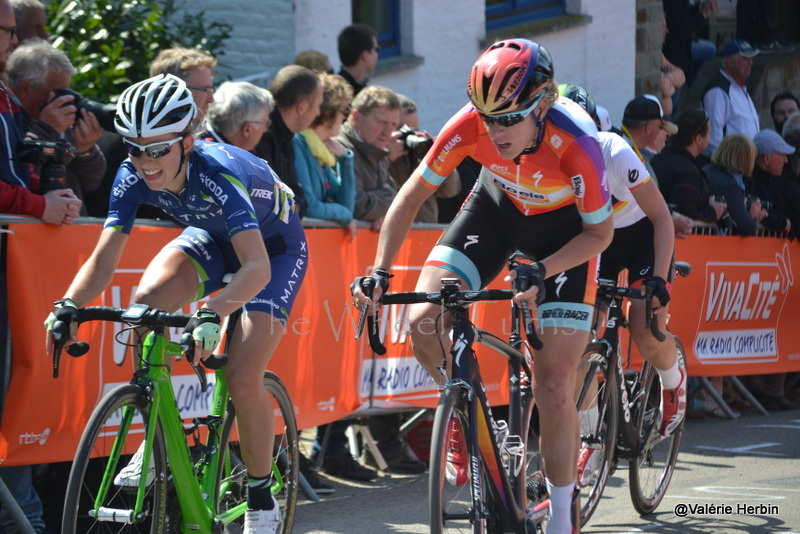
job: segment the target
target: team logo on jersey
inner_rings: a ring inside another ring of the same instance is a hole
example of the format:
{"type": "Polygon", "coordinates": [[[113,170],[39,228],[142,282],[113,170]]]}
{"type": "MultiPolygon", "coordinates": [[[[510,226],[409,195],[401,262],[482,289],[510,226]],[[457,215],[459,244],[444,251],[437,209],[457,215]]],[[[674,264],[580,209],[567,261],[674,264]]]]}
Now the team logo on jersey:
{"type": "Polygon", "coordinates": [[[636,183],[639,177],[639,171],[636,169],[630,169],[628,172],[628,181],[632,184],[636,183]]]}
{"type": "Polygon", "coordinates": [[[552,144],[554,148],[559,149],[563,142],[563,141],[562,137],[556,134],[554,134],[550,139],[550,143],[552,144]]]}
{"type": "Polygon", "coordinates": [[[491,171],[501,172],[505,172],[505,173],[509,172],[508,167],[499,165],[497,164],[493,164],[489,167],[491,171]]]}
{"type": "Polygon", "coordinates": [[[580,174],[572,177],[571,178],[572,185],[573,189],[573,195],[579,198],[583,198],[585,193],[585,189],[583,176],[580,174]]]}

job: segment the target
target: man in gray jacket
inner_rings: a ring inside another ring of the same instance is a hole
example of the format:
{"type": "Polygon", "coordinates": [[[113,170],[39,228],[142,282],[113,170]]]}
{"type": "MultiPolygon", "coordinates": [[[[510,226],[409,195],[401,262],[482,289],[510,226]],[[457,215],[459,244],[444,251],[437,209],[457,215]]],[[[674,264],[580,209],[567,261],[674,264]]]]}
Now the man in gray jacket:
{"type": "Polygon", "coordinates": [[[369,86],[362,90],[352,102],[352,110],[339,135],[335,139],[354,152],[354,162],[356,178],[356,200],[354,210],[354,218],[371,222],[371,230],[379,232],[384,218],[392,201],[399,190],[389,171],[389,152],[387,148],[390,144],[397,142],[393,134],[400,124],[400,100],[394,92],[382,86],[369,86]]]}

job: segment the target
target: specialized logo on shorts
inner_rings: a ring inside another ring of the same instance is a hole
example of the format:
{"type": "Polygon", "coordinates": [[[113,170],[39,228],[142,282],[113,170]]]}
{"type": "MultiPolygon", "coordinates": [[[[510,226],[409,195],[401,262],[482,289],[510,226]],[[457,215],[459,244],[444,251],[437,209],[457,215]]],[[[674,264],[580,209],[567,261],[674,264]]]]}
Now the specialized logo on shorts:
{"type": "Polygon", "coordinates": [[[469,235],[468,234],[466,243],[464,245],[464,251],[470,245],[474,244],[478,244],[479,239],[479,235],[469,235]]]}
{"type": "Polygon", "coordinates": [[[649,272],[650,268],[650,266],[648,266],[641,270],[639,274],[643,276],[647,274],[649,272]]]}
{"type": "Polygon", "coordinates": [[[630,184],[636,183],[639,177],[639,171],[636,169],[629,169],[628,174],[628,180],[630,184]]]}
{"type": "Polygon", "coordinates": [[[574,195],[579,198],[583,198],[585,193],[585,188],[583,176],[581,174],[571,177],[571,179],[574,195]]]}
{"type": "Polygon", "coordinates": [[[565,272],[561,272],[556,278],[555,281],[557,285],[556,292],[556,296],[560,298],[560,292],[564,284],[567,282],[568,278],[565,272]]]}
{"type": "Polygon", "coordinates": [[[563,144],[563,140],[561,136],[554,134],[550,139],[550,143],[552,144],[554,148],[559,149],[562,144],[563,144]]]}

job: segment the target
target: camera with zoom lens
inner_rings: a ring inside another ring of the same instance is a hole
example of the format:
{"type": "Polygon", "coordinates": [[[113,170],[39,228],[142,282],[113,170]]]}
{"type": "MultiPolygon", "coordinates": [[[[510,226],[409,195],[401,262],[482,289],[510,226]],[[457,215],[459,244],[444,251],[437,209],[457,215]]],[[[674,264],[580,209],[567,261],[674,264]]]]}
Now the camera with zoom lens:
{"type": "Polygon", "coordinates": [[[66,165],[75,155],[75,150],[72,145],[64,141],[48,141],[25,139],[19,143],[16,155],[16,159],[22,162],[35,164],[40,166],[40,178],[39,193],[44,194],[52,190],[63,189],[67,187],[66,180],[66,165]]]}
{"type": "Polygon", "coordinates": [[[404,123],[397,131],[401,134],[399,138],[404,144],[405,148],[420,159],[424,158],[426,154],[433,144],[433,140],[429,137],[418,135],[415,129],[404,123]]]}
{"type": "Polygon", "coordinates": [[[94,114],[100,125],[103,129],[112,133],[116,133],[114,122],[116,114],[116,104],[103,104],[83,98],[82,94],[76,91],[69,89],[60,89],[55,92],[57,98],[66,95],[73,96],[74,100],[70,104],[75,106],[79,110],[84,109],[94,114]]]}

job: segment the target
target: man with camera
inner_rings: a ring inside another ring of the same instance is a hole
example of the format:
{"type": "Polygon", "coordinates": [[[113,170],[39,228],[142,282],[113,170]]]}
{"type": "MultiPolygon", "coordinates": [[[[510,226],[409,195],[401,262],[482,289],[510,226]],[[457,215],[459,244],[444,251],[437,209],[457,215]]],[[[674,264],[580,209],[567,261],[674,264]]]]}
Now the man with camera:
{"type": "MultiPolygon", "coordinates": [[[[401,126],[393,135],[401,149],[397,156],[390,146],[390,174],[399,187],[406,182],[422,160],[433,143],[433,137],[426,132],[420,131],[418,111],[415,103],[409,98],[404,95],[398,94],[401,106],[400,118],[401,126]]],[[[437,223],[439,210],[437,198],[451,198],[461,193],[461,183],[459,173],[456,169],[445,180],[435,193],[424,202],[416,216],[413,222],[424,223],[437,223]]]]}
{"type": "MultiPolygon", "coordinates": [[[[76,71],[64,53],[41,39],[32,39],[23,43],[12,52],[9,58],[4,77],[12,91],[16,94],[30,121],[25,140],[19,148],[17,157],[23,161],[36,165],[40,177],[39,191],[43,193],[60,189],[70,189],[82,200],[83,191],[92,191],[100,186],[106,167],[105,157],[96,145],[102,134],[100,120],[108,122],[109,117],[104,107],[82,100],[79,94],[68,90],[72,76],[76,71]],[[100,117],[88,110],[90,106],[100,117]]],[[[84,206],[80,214],[87,215],[84,206]]]]}

